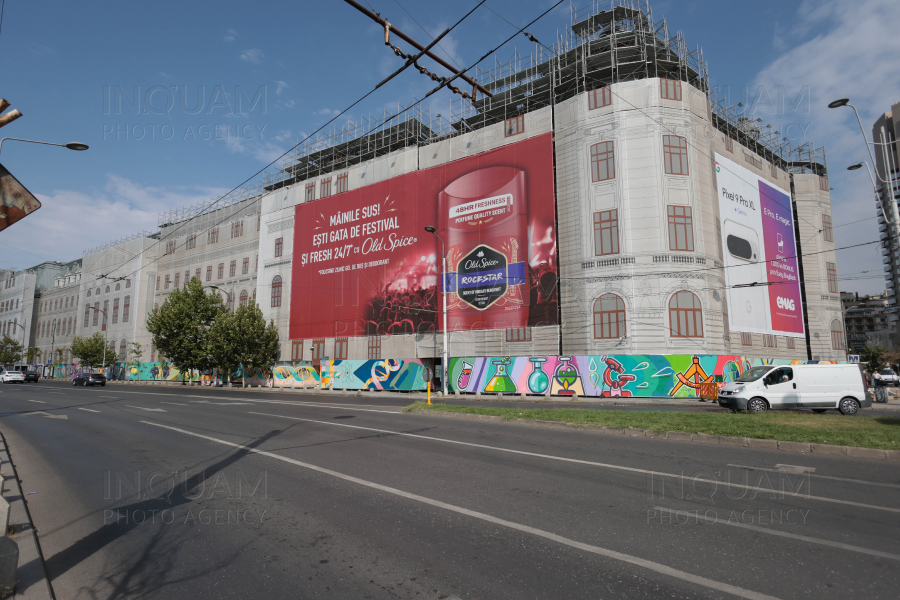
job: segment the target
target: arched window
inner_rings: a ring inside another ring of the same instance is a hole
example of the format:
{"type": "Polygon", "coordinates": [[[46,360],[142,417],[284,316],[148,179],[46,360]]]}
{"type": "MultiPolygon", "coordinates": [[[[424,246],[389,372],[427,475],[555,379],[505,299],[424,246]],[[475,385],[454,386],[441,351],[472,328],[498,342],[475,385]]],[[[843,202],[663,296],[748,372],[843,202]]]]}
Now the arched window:
{"type": "Polygon", "coordinates": [[[121,288],[121,283],[117,283],[115,287],[115,291],[119,291],[121,288]]]}
{"type": "Polygon", "coordinates": [[[625,305],[621,297],[615,294],[609,293],[601,296],[595,301],[593,310],[594,318],[594,339],[617,339],[626,336],[626,320],[625,305]]]}
{"type": "Polygon", "coordinates": [[[105,292],[108,293],[110,292],[110,287],[108,284],[105,289],[105,292]]]}
{"type": "Polygon", "coordinates": [[[282,278],[277,275],[272,279],[271,290],[271,307],[281,307],[282,287],[282,278]]]}
{"type": "Polygon", "coordinates": [[[840,320],[834,319],[831,323],[831,332],[832,348],[835,350],[844,350],[845,346],[844,341],[844,334],[841,325],[840,320]]]}
{"type": "Polygon", "coordinates": [[[703,338],[702,306],[698,297],[690,291],[679,291],[673,295],[669,302],[670,333],[672,337],[703,338]]]}
{"type": "Polygon", "coordinates": [[[126,340],[122,339],[120,343],[119,350],[119,361],[124,362],[127,360],[127,351],[126,340]]]}
{"type": "Polygon", "coordinates": [[[248,302],[248,293],[246,290],[242,290],[240,294],[239,299],[240,306],[247,306],[248,302]]]}
{"type": "Polygon", "coordinates": [[[87,297],[90,297],[91,295],[91,290],[88,290],[86,294],[87,297]]]}

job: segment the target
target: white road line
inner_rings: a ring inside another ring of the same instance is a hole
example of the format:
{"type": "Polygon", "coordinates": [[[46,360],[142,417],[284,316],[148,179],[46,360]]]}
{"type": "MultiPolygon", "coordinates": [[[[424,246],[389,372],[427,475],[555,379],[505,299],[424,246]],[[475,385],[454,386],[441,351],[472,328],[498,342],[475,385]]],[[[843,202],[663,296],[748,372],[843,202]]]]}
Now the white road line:
{"type": "Polygon", "coordinates": [[[686,514],[691,518],[701,519],[710,523],[728,525],[756,532],[808,542],[875,556],[900,561],[900,555],[880,551],[833,541],[755,526],[715,517],[709,517],[694,511],[681,511],[660,507],[654,507],[654,510],[676,515],[682,515],[686,514]]]}
{"type": "Polygon", "coordinates": [[[81,410],[95,413],[99,413],[100,411],[95,410],[81,407],[78,407],[79,410],[81,410]]]}
{"type": "Polygon", "coordinates": [[[58,392],[47,392],[51,394],[61,395],[65,395],[64,393],[58,392]]]}
{"type": "Polygon", "coordinates": [[[150,408],[127,405],[123,405],[125,406],[137,409],[153,412],[168,412],[164,409],[158,408],[150,408]]]}
{"type": "Polygon", "coordinates": [[[42,416],[53,419],[59,419],[68,420],[68,415],[52,415],[48,413],[41,411],[34,411],[36,412],[28,413],[24,414],[23,416],[37,415],[42,416]]]}
{"type": "MultiPolygon", "coordinates": [[[[887,483],[875,482],[816,474],[811,472],[803,472],[804,475],[811,477],[835,481],[840,481],[861,484],[898,489],[900,489],[900,485],[887,483]]],[[[726,466],[743,469],[781,473],[787,472],[791,474],[800,474],[797,472],[791,471],[787,471],[783,469],[775,469],[749,466],[734,464],[729,464],[726,466]]]]}
{"type": "Polygon", "coordinates": [[[728,488],[738,488],[770,494],[775,493],[785,496],[860,507],[891,512],[900,513],[900,508],[880,506],[818,496],[781,489],[767,488],[730,482],[722,482],[704,479],[699,477],[653,471],[637,468],[531,452],[434,437],[346,424],[265,413],[248,412],[248,414],[267,416],[325,425],[371,431],[399,436],[486,449],[516,454],[598,467],[660,477],[666,477],[694,482],[705,482],[724,486],[728,488]]]}
{"type": "Polygon", "coordinates": [[[163,404],[176,405],[183,406],[187,406],[187,405],[182,403],[168,402],[164,402],[162,401],[159,403],[163,404]]]}
{"type": "Polygon", "coordinates": [[[100,396],[98,397],[105,398],[118,399],[118,397],[108,396],[100,396]]]}
{"type": "Polygon", "coordinates": [[[655,562],[601,547],[580,542],[549,532],[415,494],[369,481],[269,452],[173,427],[145,421],[141,421],[142,423],[174,431],[282,461],[353,483],[491,523],[540,537],[567,546],[644,568],[654,572],[721,592],[752,600],[774,600],[774,597],[696,575],[655,562]]]}
{"type": "Polygon", "coordinates": [[[30,402],[37,403],[47,403],[43,401],[29,399],[28,401],[30,402]]]}

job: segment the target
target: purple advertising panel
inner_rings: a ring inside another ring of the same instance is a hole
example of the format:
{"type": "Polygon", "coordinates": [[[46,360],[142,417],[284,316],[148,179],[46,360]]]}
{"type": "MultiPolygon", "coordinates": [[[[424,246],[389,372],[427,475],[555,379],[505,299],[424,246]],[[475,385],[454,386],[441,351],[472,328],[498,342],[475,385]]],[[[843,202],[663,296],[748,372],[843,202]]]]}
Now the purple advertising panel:
{"type": "Polygon", "coordinates": [[[804,330],[802,316],[798,265],[797,261],[790,199],[788,195],[764,181],[759,180],[759,192],[762,215],[762,227],[765,249],[767,280],[769,284],[769,305],[772,329],[776,331],[803,334],[804,330]]]}

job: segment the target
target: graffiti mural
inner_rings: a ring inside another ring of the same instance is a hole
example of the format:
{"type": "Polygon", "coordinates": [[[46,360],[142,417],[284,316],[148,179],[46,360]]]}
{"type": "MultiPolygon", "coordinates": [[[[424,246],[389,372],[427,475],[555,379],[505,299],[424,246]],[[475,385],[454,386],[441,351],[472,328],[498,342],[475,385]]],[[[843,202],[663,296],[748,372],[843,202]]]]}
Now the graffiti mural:
{"type": "Polygon", "coordinates": [[[623,355],[577,356],[497,357],[469,357],[451,358],[448,383],[451,391],[520,394],[546,394],[565,397],[700,397],[702,386],[721,385],[730,382],[752,366],[775,364],[817,364],[821,361],[806,361],[750,358],[736,355],[688,355],[623,355]]]}
{"type": "Polygon", "coordinates": [[[314,388],[318,388],[320,383],[320,375],[310,362],[298,361],[293,361],[289,362],[283,361],[276,364],[272,369],[273,375],[273,387],[286,387],[298,389],[314,388]]]}
{"type": "Polygon", "coordinates": [[[432,378],[433,366],[431,360],[405,359],[379,359],[377,360],[331,360],[322,362],[320,382],[321,389],[358,389],[381,390],[425,390],[427,382],[432,378]]]}

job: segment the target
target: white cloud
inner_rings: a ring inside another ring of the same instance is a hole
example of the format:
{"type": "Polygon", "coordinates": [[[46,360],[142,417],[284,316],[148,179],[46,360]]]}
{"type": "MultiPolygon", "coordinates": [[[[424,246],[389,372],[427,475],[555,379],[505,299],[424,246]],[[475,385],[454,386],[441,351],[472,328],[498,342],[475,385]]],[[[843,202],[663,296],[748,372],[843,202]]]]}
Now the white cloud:
{"type": "Polygon", "coordinates": [[[324,108],[311,114],[315,115],[319,115],[331,117],[337,116],[342,111],[335,109],[330,109],[324,108]]]}
{"type": "Polygon", "coordinates": [[[274,143],[255,138],[247,138],[236,136],[229,136],[225,138],[226,148],[233,153],[241,154],[251,156],[257,160],[264,164],[268,164],[281,158],[281,157],[290,146],[284,147],[274,143]]]}
{"type": "Polygon", "coordinates": [[[253,48],[251,49],[247,49],[241,52],[239,56],[242,60],[253,64],[257,64],[261,62],[264,55],[263,51],[257,48],[253,48]]]}
{"type": "Polygon", "coordinates": [[[276,96],[281,94],[281,92],[285,89],[290,87],[286,82],[279,80],[275,80],[276,86],[276,96]]]}
{"type": "Polygon", "coordinates": [[[223,39],[227,43],[233,42],[236,38],[237,34],[234,30],[230,29],[228,30],[227,30],[226,34],[223,39]]]}
{"type": "MultiPolygon", "coordinates": [[[[900,22],[900,4],[894,0],[861,0],[851,3],[835,0],[820,2],[805,0],[797,10],[797,18],[791,29],[779,32],[776,43],[782,44],[793,39],[798,41],[758,74],[755,83],[768,93],[775,107],[755,114],[785,131],[789,126],[804,134],[795,143],[813,141],[816,146],[825,145],[831,186],[836,246],[846,246],[878,239],[877,221],[871,220],[843,227],[839,225],[876,215],[876,207],[870,181],[863,171],[846,172],[847,165],[870,159],[851,108],[828,109],[827,104],[836,98],[849,97],[859,111],[867,137],[871,138],[873,122],[894,103],[900,100],[900,79],[889,76],[890,67],[874,68],[878,65],[892,65],[900,51],[900,36],[896,36],[896,23],[900,22]],[[808,86],[808,102],[795,106],[778,106],[778,89],[785,90],[794,100],[804,87],[808,86]]],[[[881,272],[880,247],[876,244],[838,252],[839,275],[869,270],[875,277],[881,272]]],[[[874,293],[884,290],[884,279],[874,279],[842,282],[841,290],[874,293]]]]}
{"type": "Polygon", "coordinates": [[[3,247],[4,263],[13,262],[18,269],[42,262],[36,254],[51,260],[67,261],[81,256],[84,250],[126,235],[144,230],[154,232],[157,228],[157,216],[159,212],[204,202],[223,193],[226,189],[198,186],[167,188],[145,186],[117,175],[109,174],[101,192],[89,193],[71,190],[55,190],[49,193],[36,193],[43,207],[3,232],[3,243],[13,248],[3,247]]]}
{"type": "Polygon", "coordinates": [[[284,106],[288,108],[294,108],[295,106],[295,100],[288,100],[283,103],[283,107],[284,106]]]}

